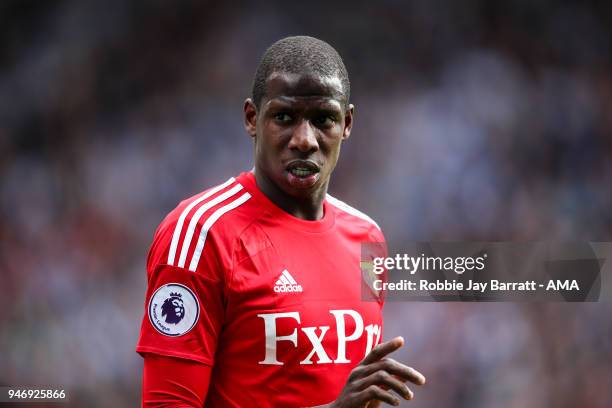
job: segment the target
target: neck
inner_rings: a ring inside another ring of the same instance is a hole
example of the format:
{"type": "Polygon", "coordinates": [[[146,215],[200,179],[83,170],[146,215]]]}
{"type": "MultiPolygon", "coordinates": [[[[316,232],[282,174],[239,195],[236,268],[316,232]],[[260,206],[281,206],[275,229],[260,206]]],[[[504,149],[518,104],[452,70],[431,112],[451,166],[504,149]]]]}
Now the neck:
{"type": "Polygon", "coordinates": [[[322,187],[311,193],[307,194],[303,197],[294,197],[281,190],[277,185],[259,171],[255,171],[256,184],[262,193],[276,205],[288,213],[297,218],[310,221],[314,221],[322,219],[324,215],[323,202],[327,191],[328,181],[322,187]]]}

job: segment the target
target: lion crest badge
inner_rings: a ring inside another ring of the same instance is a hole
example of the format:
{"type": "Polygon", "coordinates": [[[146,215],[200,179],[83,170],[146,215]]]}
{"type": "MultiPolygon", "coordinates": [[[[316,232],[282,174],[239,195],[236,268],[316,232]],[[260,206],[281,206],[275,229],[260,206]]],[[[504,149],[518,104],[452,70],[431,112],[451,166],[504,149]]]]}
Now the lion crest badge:
{"type": "Polygon", "coordinates": [[[200,308],[198,300],[193,291],[186,286],[178,283],[168,283],[158,288],[151,298],[148,308],[149,319],[154,328],[162,334],[174,337],[181,336],[189,332],[195,325],[198,320],[200,308]]]}

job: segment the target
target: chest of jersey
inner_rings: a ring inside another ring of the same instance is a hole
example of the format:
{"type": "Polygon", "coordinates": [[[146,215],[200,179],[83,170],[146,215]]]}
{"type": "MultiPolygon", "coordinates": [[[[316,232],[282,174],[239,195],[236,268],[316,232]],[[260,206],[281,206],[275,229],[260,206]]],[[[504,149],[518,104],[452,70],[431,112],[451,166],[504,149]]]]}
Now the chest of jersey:
{"type": "Polygon", "coordinates": [[[361,300],[360,242],[353,237],[331,232],[308,234],[284,231],[278,235],[272,230],[256,228],[241,238],[242,254],[235,261],[223,330],[219,340],[216,363],[225,368],[224,372],[240,371],[252,373],[252,380],[259,385],[263,384],[273,393],[283,389],[282,395],[292,395],[286,388],[296,387],[294,395],[304,394],[304,382],[314,389],[325,389],[324,394],[337,395],[350,371],[381,339],[382,325],[381,305],[376,302],[361,300]]]}

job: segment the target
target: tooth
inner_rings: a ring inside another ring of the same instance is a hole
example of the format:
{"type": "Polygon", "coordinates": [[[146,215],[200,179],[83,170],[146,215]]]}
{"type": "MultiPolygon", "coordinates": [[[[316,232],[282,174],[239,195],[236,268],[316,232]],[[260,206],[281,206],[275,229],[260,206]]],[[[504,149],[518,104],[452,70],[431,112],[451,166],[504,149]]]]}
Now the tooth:
{"type": "Polygon", "coordinates": [[[306,168],[303,168],[297,167],[291,170],[291,172],[295,175],[299,177],[302,177],[307,176],[313,173],[310,169],[306,168]]]}

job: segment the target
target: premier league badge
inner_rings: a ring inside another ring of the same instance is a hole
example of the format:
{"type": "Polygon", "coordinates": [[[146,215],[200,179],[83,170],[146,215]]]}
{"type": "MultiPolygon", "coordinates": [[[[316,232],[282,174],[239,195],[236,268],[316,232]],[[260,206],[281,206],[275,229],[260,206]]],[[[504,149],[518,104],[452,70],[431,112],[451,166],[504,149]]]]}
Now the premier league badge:
{"type": "Polygon", "coordinates": [[[152,325],[162,334],[175,337],[183,335],[190,331],[195,325],[199,317],[199,303],[193,291],[181,284],[175,283],[168,283],[157,289],[151,298],[148,309],[149,318],[152,325]]]}

